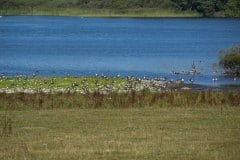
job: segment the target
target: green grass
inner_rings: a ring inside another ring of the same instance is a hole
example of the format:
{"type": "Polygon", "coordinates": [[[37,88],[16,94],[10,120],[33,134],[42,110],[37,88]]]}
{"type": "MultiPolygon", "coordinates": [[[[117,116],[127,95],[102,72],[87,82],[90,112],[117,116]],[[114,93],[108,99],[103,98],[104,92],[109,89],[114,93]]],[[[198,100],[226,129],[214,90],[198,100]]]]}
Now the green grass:
{"type": "MultiPolygon", "coordinates": [[[[131,90],[127,92],[111,92],[107,94],[96,91],[83,94],[74,92],[50,93],[36,92],[38,93],[26,93],[20,92],[8,94],[9,93],[0,93],[0,160],[19,160],[23,159],[30,160],[34,159],[39,160],[67,160],[82,159],[86,160],[99,159],[97,160],[128,159],[146,160],[161,159],[213,159],[222,160],[231,159],[235,160],[240,158],[240,92],[188,91],[167,91],[155,92],[148,90],[137,91],[131,90]]],[[[78,83],[80,88],[85,85],[94,88],[97,78],[99,84],[103,85],[108,84],[112,84],[116,87],[127,82],[127,79],[110,77],[38,77],[14,78],[0,78],[0,88],[15,89],[20,87],[28,89],[49,88],[55,89],[62,88],[71,88],[74,82],[78,83]]]]}
{"type": "Polygon", "coordinates": [[[202,16],[198,13],[196,12],[185,11],[187,12],[172,10],[174,9],[169,9],[149,8],[129,9],[92,9],[76,8],[70,7],[72,8],[50,8],[46,7],[42,8],[38,7],[39,8],[30,8],[23,7],[19,8],[0,8],[0,15],[41,15],[62,16],[74,16],[95,17],[198,17],[202,16]]]}
{"type": "Polygon", "coordinates": [[[0,111],[1,117],[8,116],[11,120],[11,133],[0,136],[0,159],[5,160],[35,159],[54,160],[73,160],[77,159],[92,160],[96,159],[103,160],[111,160],[116,159],[121,160],[134,159],[139,160],[176,159],[227,160],[233,160],[240,159],[240,107],[190,107],[190,108],[182,106],[181,108],[170,107],[168,108],[143,108],[139,109],[135,108],[127,109],[66,109],[44,110],[10,111],[0,111]]]}
{"type": "Polygon", "coordinates": [[[19,88],[26,89],[40,89],[38,88],[44,89],[42,88],[49,89],[60,89],[73,88],[73,83],[77,83],[79,85],[74,87],[75,90],[79,89],[83,89],[81,88],[86,85],[91,89],[93,89],[97,88],[96,83],[103,86],[107,84],[111,84],[114,86],[111,86],[117,88],[123,85],[126,81],[126,79],[124,78],[113,77],[109,78],[99,77],[71,77],[65,76],[67,77],[25,77],[17,78],[13,77],[5,78],[0,78],[0,89],[4,89],[2,88],[9,89],[19,88]]]}

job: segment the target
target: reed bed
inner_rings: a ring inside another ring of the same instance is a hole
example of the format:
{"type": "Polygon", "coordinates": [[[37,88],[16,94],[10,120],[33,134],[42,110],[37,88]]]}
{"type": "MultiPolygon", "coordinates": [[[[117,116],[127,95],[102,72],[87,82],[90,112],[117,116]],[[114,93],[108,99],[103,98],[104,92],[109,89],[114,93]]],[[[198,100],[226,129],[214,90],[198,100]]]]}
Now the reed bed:
{"type": "Polygon", "coordinates": [[[0,109],[4,109],[6,108],[14,110],[37,109],[47,109],[70,108],[126,108],[159,107],[178,107],[209,106],[240,106],[240,96],[239,92],[228,92],[206,91],[199,91],[201,92],[193,91],[188,91],[176,92],[172,91],[168,92],[153,92],[146,90],[140,91],[132,91],[124,93],[113,92],[108,94],[97,92],[83,94],[77,93],[57,93],[53,94],[49,93],[36,93],[32,94],[26,93],[14,93],[10,94],[4,93],[0,93],[0,109]]]}

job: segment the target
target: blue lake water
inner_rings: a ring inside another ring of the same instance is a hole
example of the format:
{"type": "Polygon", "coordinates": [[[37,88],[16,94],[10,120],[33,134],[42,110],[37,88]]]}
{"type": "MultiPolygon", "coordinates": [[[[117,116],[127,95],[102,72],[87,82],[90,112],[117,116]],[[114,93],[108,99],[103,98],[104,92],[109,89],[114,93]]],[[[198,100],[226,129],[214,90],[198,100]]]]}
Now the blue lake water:
{"type": "MultiPolygon", "coordinates": [[[[150,77],[157,76],[164,76],[175,79],[182,77],[186,79],[193,78],[198,83],[212,85],[213,83],[212,78],[217,76],[212,69],[212,65],[217,62],[217,51],[227,48],[235,44],[240,44],[240,19],[220,19],[180,18],[100,18],[66,17],[36,16],[8,16],[0,18],[0,72],[8,76],[13,76],[17,74],[32,75],[34,72],[41,76],[83,75],[93,75],[97,74],[115,75],[119,74],[123,76],[130,75],[141,77],[144,76],[150,77]],[[201,70],[201,75],[175,75],[171,74],[171,70],[188,70],[193,63],[201,70]]],[[[240,77],[236,80],[222,76],[218,76],[217,84],[240,84],[240,77]]]]}

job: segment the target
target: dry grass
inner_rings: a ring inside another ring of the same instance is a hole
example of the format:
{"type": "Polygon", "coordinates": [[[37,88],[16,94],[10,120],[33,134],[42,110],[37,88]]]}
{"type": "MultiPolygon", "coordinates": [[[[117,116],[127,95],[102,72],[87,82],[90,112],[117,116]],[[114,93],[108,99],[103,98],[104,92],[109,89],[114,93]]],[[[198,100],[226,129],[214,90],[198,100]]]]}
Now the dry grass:
{"type": "Polygon", "coordinates": [[[54,94],[36,93],[32,94],[28,93],[14,93],[10,94],[4,93],[0,93],[0,111],[7,108],[13,110],[41,109],[48,109],[71,108],[80,108],[84,109],[97,108],[132,108],[155,107],[179,107],[186,106],[184,107],[203,106],[240,106],[240,96],[239,92],[226,92],[204,91],[198,92],[194,91],[174,92],[152,92],[147,90],[143,90],[138,92],[134,91],[123,93],[114,92],[107,94],[96,92],[83,94],[77,93],[58,93],[54,94]]]}
{"type": "Polygon", "coordinates": [[[240,159],[240,111],[239,107],[190,107],[182,107],[180,108],[173,107],[163,108],[140,108],[118,109],[65,109],[43,110],[7,111],[0,111],[1,116],[6,115],[12,119],[12,132],[11,134],[0,137],[0,159],[6,160],[15,159],[42,159],[46,160],[51,159],[55,159],[59,160],[64,159],[87,159],[91,160],[96,159],[125,159],[136,159],[140,160],[144,159],[148,160],[153,159],[214,159],[218,160],[233,159],[240,159]]]}
{"type": "Polygon", "coordinates": [[[139,92],[133,91],[126,93],[121,93],[113,92],[108,94],[104,94],[97,92],[84,94],[72,93],[46,94],[42,93],[28,94],[26,93],[0,94],[0,159],[6,160],[35,159],[53,160],[96,159],[110,160],[115,159],[136,159],[140,160],[163,159],[214,159],[218,160],[233,159],[240,159],[240,96],[239,92],[215,92],[211,91],[193,92],[153,92],[144,90],[139,92]]]}

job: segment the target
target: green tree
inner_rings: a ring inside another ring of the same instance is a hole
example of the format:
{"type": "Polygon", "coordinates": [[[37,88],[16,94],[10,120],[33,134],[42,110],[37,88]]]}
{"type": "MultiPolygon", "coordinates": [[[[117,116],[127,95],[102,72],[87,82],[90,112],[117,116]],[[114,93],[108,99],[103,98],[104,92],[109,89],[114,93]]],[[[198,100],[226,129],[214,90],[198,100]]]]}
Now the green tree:
{"type": "Polygon", "coordinates": [[[182,10],[195,10],[195,1],[193,0],[171,0],[182,10]]]}
{"type": "Polygon", "coordinates": [[[215,0],[215,7],[216,11],[224,11],[226,7],[226,3],[227,5],[228,0],[215,0]]]}
{"type": "Polygon", "coordinates": [[[229,1],[227,0],[172,0],[176,5],[176,7],[181,9],[182,10],[194,10],[200,13],[204,16],[205,16],[209,17],[214,15],[216,13],[214,12],[224,11],[226,4],[229,1]]]}
{"type": "Polygon", "coordinates": [[[240,15],[240,0],[228,0],[227,5],[227,13],[231,16],[235,17],[239,17],[240,15]]]}
{"type": "Polygon", "coordinates": [[[215,6],[216,2],[217,1],[210,0],[212,1],[206,1],[200,0],[196,3],[198,3],[197,6],[197,11],[201,13],[205,16],[210,17],[208,16],[213,16],[216,10],[215,6]]]}
{"type": "Polygon", "coordinates": [[[219,63],[218,63],[221,68],[223,68],[225,74],[228,75],[236,76],[240,76],[240,45],[235,45],[237,46],[232,46],[231,48],[224,50],[220,51],[219,63]]]}

